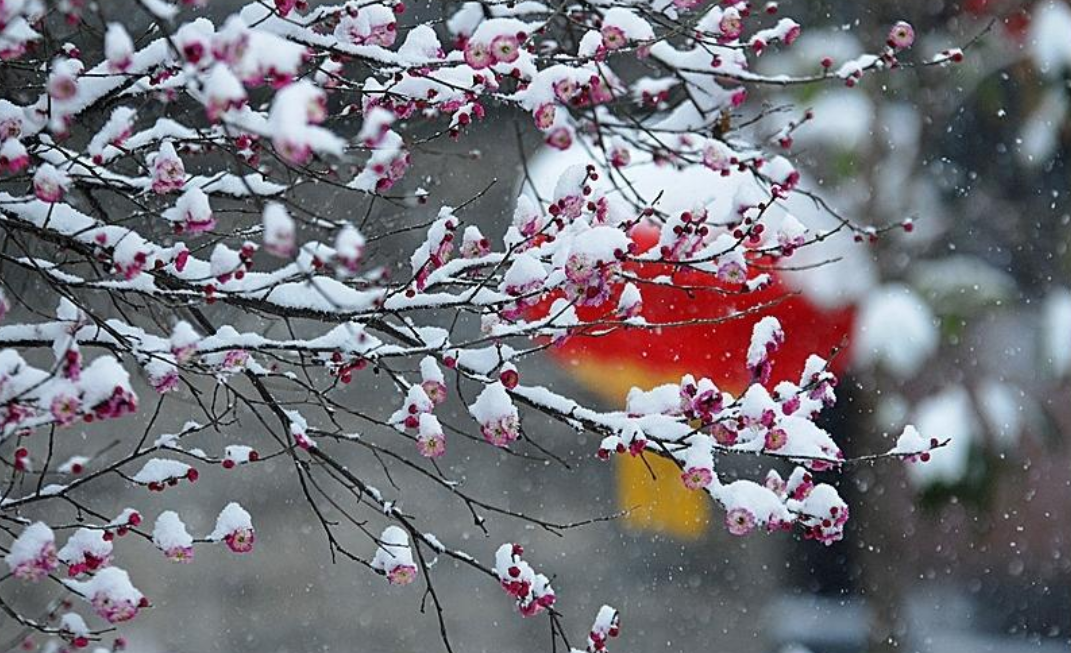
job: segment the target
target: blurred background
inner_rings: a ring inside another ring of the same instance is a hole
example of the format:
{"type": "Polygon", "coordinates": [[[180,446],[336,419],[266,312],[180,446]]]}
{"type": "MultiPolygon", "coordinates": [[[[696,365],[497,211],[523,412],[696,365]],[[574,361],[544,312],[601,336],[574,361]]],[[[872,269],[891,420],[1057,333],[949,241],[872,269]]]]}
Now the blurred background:
{"type": "MultiPolygon", "coordinates": [[[[850,653],[897,651],[927,653],[1068,651],[1071,646],[1071,222],[1071,6],[1063,0],[1011,2],[1001,0],[848,2],[784,1],[780,9],[804,25],[803,35],[790,51],[763,55],[760,70],[812,74],[824,56],[843,61],[883,42],[892,22],[911,21],[920,35],[909,62],[967,42],[993,24],[960,65],[870,75],[853,90],[833,83],[771,90],[750,102],[751,111],[790,103],[814,110],[814,120],[795,132],[790,155],[831,208],[862,223],[879,225],[911,219],[912,229],[860,244],[847,235],[791,259],[801,269],[774,272],[803,295],[777,310],[792,347],[847,345],[836,360],[843,376],[827,427],[849,455],[885,450],[909,421],[925,434],[953,441],[922,467],[887,462],[853,467],[838,482],[853,511],[847,539],[829,548],[781,535],[732,538],[705,503],[624,463],[597,462],[593,438],[531,415],[525,432],[569,464],[569,468],[535,457],[512,456],[454,437],[442,469],[471,493],[559,523],[635,509],[628,518],[574,529],[562,538],[513,520],[492,518],[485,536],[460,503],[401,471],[391,480],[367,452],[335,445],[337,455],[419,517],[429,530],[487,560],[501,541],[522,542],[533,565],[551,575],[575,642],[582,642],[591,616],[606,602],[623,613],[617,650],[850,653]]],[[[396,588],[353,564],[331,564],[324,535],[297,489],[292,467],[279,464],[203,472],[201,482],[152,497],[146,507],[179,510],[193,531],[207,531],[222,504],[237,499],[254,515],[259,549],[243,558],[205,547],[192,565],[160,565],[159,552],[140,542],[120,542],[116,553],[155,606],[128,627],[131,650],[148,653],[357,651],[371,653],[440,649],[435,616],[421,613],[418,587],[396,588]]],[[[431,216],[440,204],[458,205],[496,181],[465,215],[497,242],[509,223],[516,194],[553,186],[557,171],[583,154],[547,154],[527,115],[495,111],[456,143],[437,141],[418,151],[406,182],[430,190],[429,205],[405,211],[376,205],[370,233],[431,216]],[[523,183],[522,158],[531,166],[532,182],[523,183]]],[[[680,337],[579,343],[530,362],[523,377],[599,406],[621,408],[628,386],[649,387],[700,371],[732,389],[750,323],[680,337]]],[[[499,589],[444,559],[434,569],[457,651],[541,651],[550,636],[545,619],[522,620],[499,589]]],[[[396,393],[387,380],[367,374],[342,391],[340,400],[384,417],[395,409],[396,393]]],[[[635,171],[649,190],[663,186],[683,202],[718,186],[696,172],[635,171]]],[[[309,209],[335,217],[364,215],[367,203],[331,189],[307,190],[309,209]]],[[[404,234],[375,243],[369,254],[380,265],[406,261],[419,236],[404,234]]],[[[805,198],[793,198],[787,208],[814,230],[831,224],[828,213],[805,198]]],[[[27,279],[7,278],[8,289],[46,311],[55,305],[27,279]]],[[[216,309],[238,327],[283,336],[286,327],[216,309]]],[[[115,512],[125,506],[119,483],[89,498],[100,511],[115,512]]],[[[177,429],[189,417],[173,402],[154,430],[177,429]]],[[[441,18],[443,5],[413,2],[407,20],[441,18]]],[[[465,425],[465,408],[456,400],[443,415],[465,425]]],[[[214,1],[210,10],[222,16],[241,3],[214,1]]],[[[744,460],[730,463],[754,477],[760,465],[744,460]]],[[[777,115],[755,129],[778,130],[777,115]]]]}

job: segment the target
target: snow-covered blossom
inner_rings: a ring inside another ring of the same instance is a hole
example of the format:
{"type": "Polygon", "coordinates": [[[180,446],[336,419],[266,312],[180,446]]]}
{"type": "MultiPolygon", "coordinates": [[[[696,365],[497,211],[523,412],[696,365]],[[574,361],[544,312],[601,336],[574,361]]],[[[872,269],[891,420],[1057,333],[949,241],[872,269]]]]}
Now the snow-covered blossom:
{"type": "Polygon", "coordinates": [[[170,141],[164,141],[157,152],[151,157],[149,162],[152,173],[152,191],[158,194],[165,194],[181,190],[186,181],[185,167],[174,146],[170,141]]]}
{"type": "Polygon", "coordinates": [[[617,610],[607,605],[603,605],[597,614],[588,636],[587,650],[591,653],[602,653],[606,651],[608,639],[617,637],[620,633],[620,616],[617,610]]]}
{"type": "Polygon", "coordinates": [[[24,144],[16,138],[10,138],[0,143],[0,173],[8,171],[14,173],[18,173],[27,167],[30,161],[28,152],[24,144]]]}
{"type": "Polygon", "coordinates": [[[442,428],[438,420],[432,413],[422,413],[419,417],[419,422],[417,440],[417,446],[421,455],[428,458],[437,458],[445,454],[445,436],[442,428]]]}
{"type": "Polygon", "coordinates": [[[105,54],[109,67],[116,72],[124,72],[130,67],[134,50],[134,44],[126,30],[120,23],[109,23],[105,35],[105,54]]]}
{"type": "Polygon", "coordinates": [[[432,272],[446,264],[453,254],[455,233],[458,223],[449,208],[444,207],[440,212],[437,220],[429,227],[425,241],[414,253],[410,259],[411,265],[418,289],[423,289],[432,272]]]}
{"type": "Polygon", "coordinates": [[[69,580],[64,583],[74,592],[90,602],[97,614],[111,624],[119,623],[133,619],[141,608],[148,607],[148,601],[140,591],[132,584],[126,571],[115,567],[110,567],[101,570],[86,581],[69,580]]]}
{"type": "Polygon", "coordinates": [[[390,8],[380,5],[367,5],[354,15],[347,13],[339,21],[333,34],[341,41],[355,45],[374,45],[388,48],[394,44],[397,34],[397,27],[394,13],[390,8]]]}
{"type": "Polygon", "coordinates": [[[23,530],[11,545],[5,560],[11,572],[16,578],[38,582],[58,568],[59,564],[53,531],[44,522],[34,522],[23,530]]]}
{"type": "Polygon", "coordinates": [[[382,533],[379,539],[379,546],[370,566],[385,576],[391,585],[408,585],[416,579],[418,571],[414,561],[413,553],[408,534],[405,530],[400,527],[391,525],[387,527],[382,533]]]}
{"type": "Polygon", "coordinates": [[[87,573],[92,573],[103,567],[107,567],[111,562],[113,545],[106,535],[104,531],[96,529],[80,528],[73,533],[65,544],[58,552],[58,559],[68,566],[68,572],[71,577],[87,573]]]}
{"type": "Polygon", "coordinates": [[[220,120],[225,113],[241,107],[247,102],[247,94],[242,84],[229,67],[222,63],[216,63],[209,72],[204,82],[204,102],[208,119],[213,122],[220,120]]]}
{"type": "Polygon", "coordinates": [[[518,412],[502,382],[495,382],[485,387],[475,401],[468,409],[480,426],[481,432],[486,441],[498,447],[506,447],[518,438],[520,426],[518,412]]]}
{"type": "Polygon", "coordinates": [[[272,102],[268,120],[271,129],[272,143],[277,153],[286,161],[294,165],[305,165],[315,153],[341,155],[344,142],[337,136],[318,125],[326,116],[326,96],[323,90],[308,81],[299,81],[290,84],[278,92],[272,102]]]}
{"type": "Polygon", "coordinates": [[[479,258],[485,256],[490,253],[491,249],[489,241],[475,225],[471,225],[466,227],[463,233],[462,242],[460,252],[462,257],[468,259],[479,258]]]}
{"type": "Polygon", "coordinates": [[[341,265],[340,271],[348,275],[356,274],[363,258],[366,240],[359,230],[351,225],[346,225],[339,232],[335,241],[335,254],[337,262],[341,265]]]}
{"type": "Polygon", "coordinates": [[[216,225],[216,220],[209,202],[209,198],[200,187],[191,187],[182,194],[174,206],[164,212],[163,217],[170,222],[177,233],[188,234],[198,234],[212,230],[216,225]]]}
{"type": "Polygon", "coordinates": [[[436,405],[438,405],[445,401],[447,396],[447,389],[445,383],[445,378],[434,357],[428,356],[422,359],[420,363],[421,381],[421,386],[428,398],[436,405]]]}
{"type": "Polygon", "coordinates": [[[194,555],[193,538],[188,532],[184,523],[175,511],[165,511],[158,516],[152,534],[153,543],[161,550],[168,559],[174,562],[185,563],[192,562],[194,555]]]}
{"type": "Polygon", "coordinates": [[[78,76],[83,68],[81,62],[73,59],[64,59],[60,58],[53,62],[51,73],[48,79],[47,91],[50,97],[57,102],[64,103],[73,99],[78,92],[78,76]]]}
{"type": "Polygon", "coordinates": [[[283,205],[276,202],[270,202],[265,207],[262,220],[263,224],[263,239],[265,250],[274,255],[285,258],[292,256],[296,246],[296,230],[294,222],[283,205]]]}
{"type": "Polygon", "coordinates": [[[536,573],[528,563],[522,559],[523,549],[519,544],[503,544],[496,550],[494,571],[504,591],[515,599],[519,612],[526,617],[534,616],[553,606],[556,600],[556,596],[548,578],[542,574],[536,573]]]}
{"type": "Polygon", "coordinates": [[[761,383],[768,382],[772,367],[771,357],[780,347],[784,342],[785,337],[779,321],[771,315],[763,318],[755,324],[747,354],[747,367],[753,379],[761,383]]]}
{"type": "MultiPolygon", "coordinates": [[[[477,540],[444,544],[421,530],[421,502],[395,468],[404,467],[447,493],[480,466],[458,457],[466,470],[440,469],[448,439],[478,430],[487,443],[525,457],[541,443],[521,441],[521,410],[536,410],[584,432],[588,454],[640,464],[669,458],[673,491],[714,504],[730,535],[798,528],[827,545],[843,537],[849,506],[818,474],[839,472],[845,455],[818,418],[836,399],[834,361],[782,352],[775,386],[771,367],[787,331],[759,305],[784,289],[783,321],[810,302],[811,258],[788,271],[781,260],[813,245],[820,256],[846,233],[875,239],[886,232],[841,219],[829,230],[805,195],[791,140],[814,115],[750,107],[750,91],[890,72],[917,35],[908,23],[897,23],[877,49],[833,66],[833,58],[797,75],[770,72],[780,61],[755,62],[770,47],[796,42],[802,28],[775,6],[695,0],[583,3],[561,15],[537,2],[451,2],[443,21],[406,26],[401,0],[310,3],[305,0],[256,1],[229,15],[198,11],[208,0],[142,0],[161,29],[136,35],[121,12],[99,20],[85,0],[0,0],[0,59],[33,55],[15,66],[20,81],[0,98],[0,205],[7,230],[30,240],[11,261],[64,297],[54,316],[34,308],[33,287],[0,336],[0,436],[12,481],[0,504],[11,530],[5,559],[13,577],[40,582],[65,564],[63,584],[111,624],[129,620],[149,603],[122,569],[117,538],[149,539],[170,561],[192,562],[197,543],[214,542],[242,555],[258,540],[249,512],[227,502],[209,534],[195,537],[176,511],[146,505],[68,518],[49,512],[103,477],[156,493],[197,481],[201,468],[234,483],[293,458],[304,487],[318,490],[325,473],[351,490],[328,510],[359,524],[387,521],[369,565],[392,585],[406,585],[447,557],[486,570],[526,617],[558,608],[549,577],[534,570],[516,543],[498,547],[491,568],[477,540]],[[489,232],[487,197],[459,197],[456,207],[428,204],[464,191],[433,172],[461,173],[480,157],[497,165],[512,141],[448,151],[435,145],[441,137],[465,140],[481,118],[518,112],[531,116],[542,142],[537,153],[523,152],[518,197],[490,212],[511,217],[504,233],[489,232]],[[542,386],[531,361],[543,349],[574,367],[604,395],[619,391],[634,361],[675,382],[629,391],[624,407],[592,406],[542,386]],[[176,400],[204,416],[163,433],[154,412],[142,425],[93,423],[131,415],[140,406],[131,372],[162,395],[161,419],[176,400]],[[742,317],[756,321],[746,351],[724,351],[732,325],[708,342],[670,332],[742,317]],[[383,466],[370,472],[336,456],[343,440],[364,446],[383,466]],[[722,463],[739,454],[777,459],[781,473],[722,463]],[[88,29],[66,44],[50,23],[52,14],[88,29]],[[727,369],[688,374],[694,355],[727,369]],[[386,433],[347,432],[345,414],[386,433]],[[331,211],[316,211],[307,193],[334,197],[331,211]],[[623,336],[627,344],[603,362],[600,347],[623,336]],[[436,157],[433,165],[415,179],[417,157],[436,157]],[[454,423],[457,398],[474,420],[454,423]],[[56,430],[57,458],[39,432],[56,430]],[[653,350],[668,342],[682,351],[666,358],[653,350]],[[148,534],[141,515],[158,514],[148,534]],[[118,439],[114,451],[95,438],[118,439]]],[[[906,382],[938,348],[941,332],[922,295],[897,284],[855,295],[854,364],[878,363],[906,382]]],[[[884,457],[904,459],[914,482],[953,482],[966,467],[975,410],[955,388],[925,400],[884,457]]],[[[1058,294],[1046,312],[1041,357],[1061,376],[1071,370],[1071,300],[1058,294]]],[[[85,648],[96,635],[66,604],[47,618],[58,647],[85,648]]],[[[587,634],[587,653],[602,653],[621,630],[618,610],[603,605],[587,634]]],[[[484,498],[461,495],[482,528],[484,498]]],[[[911,265],[903,265],[904,282],[922,288],[911,265]]],[[[955,60],[962,52],[946,49],[932,63],[955,60]]],[[[978,394],[989,405],[994,389],[984,383],[978,394]]]]}
{"type": "Polygon", "coordinates": [[[33,185],[35,194],[42,202],[54,203],[60,201],[70,185],[70,177],[64,172],[45,162],[35,170],[33,185]]]}
{"type": "Polygon", "coordinates": [[[223,541],[233,553],[250,553],[253,549],[256,538],[251,518],[248,512],[237,503],[231,502],[219,513],[214,530],[206,539],[213,541],[223,541]]]}

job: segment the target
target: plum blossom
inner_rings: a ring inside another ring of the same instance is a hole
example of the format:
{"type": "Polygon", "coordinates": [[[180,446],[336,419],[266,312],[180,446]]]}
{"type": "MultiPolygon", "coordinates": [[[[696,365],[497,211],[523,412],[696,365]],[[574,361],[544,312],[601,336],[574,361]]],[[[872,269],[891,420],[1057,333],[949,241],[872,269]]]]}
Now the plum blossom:
{"type": "Polygon", "coordinates": [[[43,202],[52,203],[60,201],[71,183],[70,177],[64,172],[45,162],[35,170],[33,185],[35,196],[43,202]]]}
{"type": "Polygon", "coordinates": [[[382,533],[379,539],[379,547],[371,563],[372,569],[384,575],[391,585],[407,585],[417,578],[417,568],[414,562],[413,553],[408,534],[404,529],[393,525],[387,527],[382,533]]]}
{"type": "Polygon", "coordinates": [[[756,523],[754,514],[746,508],[742,507],[737,507],[730,510],[726,513],[725,520],[726,528],[732,535],[739,536],[744,536],[749,534],[754,528],[756,523]]]}
{"type": "Polygon", "coordinates": [[[105,56],[111,70],[118,72],[124,72],[130,67],[134,50],[134,44],[126,30],[120,23],[110,23],[105,34],[105,56]]]}
{"type": "Polygon", "coordinates": [[[546,575],[536,573],[528,563],[521,558],[524,552],[523,548],[517,544],[503,544],[496,550],[494,571],[504,591],[515,599],[517,607],[522,616],[527,617],[534,616],[553,606],[556,600],[556,595],[546,575]]]}
{"type": "Polygon", "coordinates": [[[340,265],[340,271],[347,275],[356,274],[363,258],[366,240],[357,228],[351,225],[346,225],[338,233],[335,243],[335,259],[340,265]]]}
{"type": "Polygon", "coordinates": [[[105,567],[109,566],[111,562],[113,545],[105,535],[105,531],[97,529],[79,528],[71,535],[67,542],[58,552],[58,559],[68,566],[68,574],[72,577],[87,573],[93,573],[105,567]]]}
{"type": "Polygon", "coordinates": [[[89,601],[98,615],[109,623],[113,624],[127,621],[134,618],[140,609],[148,606],[148,601],[140,591],[132,584],[126,571],[115,567],[111,567],[101,570],[86,581],[69,580],[64,583],[74,592],[89,601]]]}
{"type": "Polygon", "coordinates": [[[713,479],[713,474],[711,470],[703,467],[689,467],[681,474],[681,478],[686,488],[693,490],[702,489],[710,485],[713,479]]]}
{"type": "Polygon", "coordinates": [[[326,96],[323,90],[308,81],[303,80],[288,85],[277,93],[272,102],[268,118],[274,148],[283,159],[293,165],[305,165],[314,154],[342,155],[344,141],[319,125],[326,116],[326,96]]]}
{"type": "Polygon", "coordinates": [[[73,99],[78,92],[78,76],[81,72],[83,67],[80,61],[76,59],[67,59],[61,58],[53,62],[52,69],[48,79],[47,91],[50,97],[57,102],[64,103],[73,99]]]}
{"type": "Polygon", "coordinates": [[[517,60],[519,53],[520,44],[516,36],[508,34],[502,34],[497,36],[490,42],[489,47],[491,55],[496,62],[507,63],[511,63],[517,60]]]}
{"type": "Polygon", "coordinates": [[[182,194],[174,206],[164,212],[163,217],[170,222],[177,233],[190,234],[198,234],[210,231],[216,227],[216,221],[208,197],[200,187],[191,187],[182,194]]]}
{"type": "Polygon", "coordinates": [[[224,63],[216,63],[210,70],[204,82],[205,106],[208,119],[213,122],[220,120],[225,113],[241,107],[247,102],[247,94],[242,84],[230,69],[224,63]]]}
{"type": "Polygon", "coordinates": [[[242,554],[252,552],[256,538],[251,518],[248,512],[237,503],[231,502],[219,513],[214,530],[206,537],[210,541],[223,541],[232,552],[242,554]]]}
{"type": "Polygon", "coordinates": [[[167,558],[173,562],[184,563],[191,563],[194,556],[193,539],[179,515],[173,511],[164,511],[157,519],[152,534],[153,543],[163,552],[167,558]]]}
{"type": "Polygon", "coordinates": [[[355,15],[347,13],[340,19],[334,33],[338,40],[356,45],[374,45],[384,47],[389,47],[393,45],[397,36],[397,27],[393,11],[387,7],[380,5],[367,5],[358,10],[355,15]]]}
{"type": "Polygon", "coordinates": [[[491,249],[489,241],[475,225],[471,225],[466,227],[463,233],[460,251],[462,258],[470,259],[483,257],[490,253],[491,249]]]}
{"type": "Polygon", "coordinates": [[[17,173],[25,169],[30,163],[29,155],[24,145],[18,139],[10,138],[0,143],[0,172],[8,171],[13,173],[17,173]]]}
{"type": "Polygon", "coordinates": [[[468,409],[480,426],[481,433],[486,441],[498,447],[506,447],[518,438],[520,433],[519,414],[502,382],[495,382],[485,387],[472,405],[468,409]]]}
{"type": "Polygon", "coordinates": [[[620,633],[620,615],[617,610],[605,604],[600,609],[589,633],[587,650],[591,653],[604,653],[607,649],[607,643],[608,639],[617,637],[620,633]]]}
{"type": "Polygon", "coordinates": [[[785,336],[779,321],[771,315],[763,318],[755,324],[747,354],[747,367],[753,380],[763,383],[768,383],[772,368],[771,356],[783,345],[785,336]]]}
{"type": "Polygon", "coordinates": [[[421,378],[421,386],[428,398],[432,401],[434,405],[438,405],[444,402],[447,396],[447,389],[445,383],[445,378],[434,357],[428,356],[421,360],[420,366],[421,378]]]}
{"type": "Polygon", "coordinates": [[[437,418],[429,413],[424,413],[419,416],[419,429],[417,437],[417,448],[421,455],[427,458],[439,458],[445,453],[445,436],[442,428],[437,418]]]}
{"type": "Polygon", "coordinates": [[[890,28],[887,40],[890,47],[900,50],[910,48],[913,44],[915,40],[915,31],[912,25],[904,21],[899,21],[890,28]]]}
{"type": "Polygon", "coordinates": [[[265,250],[274,255],[283,258],[292,256],[296,247],[296,230],[294,222],[283,205],[276,202],[270,202],[265,207],[262,220],[263,232],[263,239],[265,250]]]}
{"type": "Polygon", "coordinates": [[[57,569],[59,565],[54,535],[51,529],[42,522],[34,522],[25,528],[11,545],[5,561],[14,576],[22,580],[38,582],[57,569]]]}
{"type": "Polygon", "coordinates": [[[186,174],[183,162],[176,151],[174,145],[169,141],[164,141],[157,152],[151,157],[149,163],[152,173],[152,191],[157,194],[165,194],[181,190],[186,180],[186,174]]]}
{"type": "Polygon", "coordinates": [[[421,385],[411,385],[408,390],[403,408],[394,414],[391,421],[396,424],[400,423],[407,429],[419,429],[421,415],[432,412],[435,404],[421,385]]]}

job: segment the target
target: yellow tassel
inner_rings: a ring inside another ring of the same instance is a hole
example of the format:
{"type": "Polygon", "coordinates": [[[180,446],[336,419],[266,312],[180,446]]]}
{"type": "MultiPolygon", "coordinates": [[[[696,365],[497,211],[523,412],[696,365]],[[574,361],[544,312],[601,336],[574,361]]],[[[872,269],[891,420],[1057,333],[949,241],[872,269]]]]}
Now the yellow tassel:
{"type": "MultiPolygon", "coordinates": [[[[688,490],[682,483],[679,469],[672,462],[650,453],[645,456],[646,461],[626,455],[616,456],[617,496],[619,509],[630,511],[623,522],[632,529],[665,533],[681,539],[696,539],[704,533],[711,520],[710,498],[705,492],[688,490]]],[[[570,371],[583,385],[616,405],[622,405],[627,392],[633,387],[650,388],[663,383],[679,382],[682,373],[677,370],[664,370],[654,375],[649,366],[631,364],[620,360],[604,361],[592,357],[583,361],[576,361],[570,371]]]]}

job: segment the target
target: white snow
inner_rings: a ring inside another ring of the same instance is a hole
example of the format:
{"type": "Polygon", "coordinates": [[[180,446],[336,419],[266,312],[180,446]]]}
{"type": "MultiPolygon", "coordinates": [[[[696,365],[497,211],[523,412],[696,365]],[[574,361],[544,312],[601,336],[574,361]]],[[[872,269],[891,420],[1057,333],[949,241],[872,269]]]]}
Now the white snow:
{"type": "Polygon", "coordinates": [[[916,293],[906,286],[898,284],[888,284],[867,297],[860,308],[854,329],[853,346],[855,361],[863,365],[880,365],[901,379],[908,379],[918,373],[937,348],[939,340],[939,333],[935,318],[930,308],[916,293]]]}

